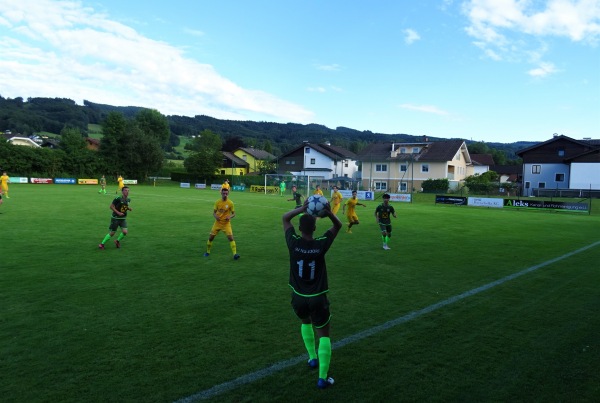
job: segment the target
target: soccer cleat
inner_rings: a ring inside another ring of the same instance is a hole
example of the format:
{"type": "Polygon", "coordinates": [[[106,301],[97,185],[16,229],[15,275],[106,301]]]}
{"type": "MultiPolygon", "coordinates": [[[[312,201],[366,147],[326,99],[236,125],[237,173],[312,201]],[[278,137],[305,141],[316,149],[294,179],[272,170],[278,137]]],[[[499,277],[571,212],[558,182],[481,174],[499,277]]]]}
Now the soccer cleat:
{"type": "Polygon", "coordinates": [[[234,254],[233,258],[234,260],[238,260],[240,257],[240,255],[238,254],[234,254]]]}
{"type": "Polygon", "coordinates": [[[202,255],[205,257],[211,256],[210,255],[210,253],[206,252],[202,255]]]}
{"type": "Polygon", "coordinates": [[[334,384],[334,379],[330,377],[326,377],[328,378],[326,379],[319,378],[318,380],[317,387],[320,389],[324,389],[334,384]]]}
{"type": "Polygon", "coordinates": [[[347,228],[346,233],[352,233],[351,229],[349,228],[347,228]]]}
{"type": "Polygon", "coordinates": [[[98,247],[100,250],[104,250],[105,248],[104,244],[100,243],[98,246],[98,247]]]}
{"type": "Polygon", "coordinates": [[[115,241],[116,248],[120,248],[121,247],[120,242],[119,240],[115,240],[114,243],[115,241]]]}
{"type": "Polygon", "coordinates": [[[318,368],[319,364],[318,363],[318,359],[314,358],[316,359],[309,359],[308,361],[308,365],[310,369],[314,369],[318,368]]]}
{"type": "Polygon", "coordinates": [[[386,244],[384,244],[383,247],[384,250],[390,250],[391,248],[386,244]]]}

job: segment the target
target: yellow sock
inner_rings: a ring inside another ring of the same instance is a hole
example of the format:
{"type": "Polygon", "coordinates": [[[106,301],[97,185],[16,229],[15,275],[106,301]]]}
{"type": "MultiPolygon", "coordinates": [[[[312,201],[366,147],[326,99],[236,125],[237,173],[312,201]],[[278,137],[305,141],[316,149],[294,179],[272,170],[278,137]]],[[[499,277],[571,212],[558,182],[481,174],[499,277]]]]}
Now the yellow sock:
{"type": "Polygon", "coordinates": [[[235,241],[230,241],[230,246],[231,250],[234,255],[237,253],[236,245],[235,241]]]}
{"type": "Polygon", "coordinates": [[[210,253],[212,247],[212,243],[211,241],[207,241],[207,253],[210,253]]]}

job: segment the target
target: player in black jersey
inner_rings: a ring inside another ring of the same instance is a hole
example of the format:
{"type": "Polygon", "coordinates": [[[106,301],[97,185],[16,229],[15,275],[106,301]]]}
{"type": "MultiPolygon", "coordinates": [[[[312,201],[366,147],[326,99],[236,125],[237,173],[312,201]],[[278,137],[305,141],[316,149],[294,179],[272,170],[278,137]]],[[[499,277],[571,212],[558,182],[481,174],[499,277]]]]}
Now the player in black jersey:
{"type": "Polygon", "coordinates": [[[118,228],[121,227],[121,232],[116,240],[114,241],[117,248],[121,247],[120,241],[127,235],[127,222],[126,220],[128,211],[132,211],[132,209],[129,205],[130,201],[129,196],[129,187],[125,186],[121,189],[122,195],[115,198],[112,202],[109,208],[112,211],[111,222],[109,226],[109,233],[107,234],[99,245],[99,249],[105,250],[105,243],[113,236],[114,236],[118,228]]]}
{"type": "Polygon", "coordinates": [[[298,208],[302,206],[302,198],[303,198],[302,194],[297,191],[297,189],[296,185],[293,185],[292,188],[292,198],[287,200],[290,201],[295,201],[296,203],[296,208],[298,208]]]}
{"type": "Polygon", "coordinates": [[[301,328],[301,334],[309,356],[308,364],[310,368],[319,368],[319,378],[317,384],[318,388],[325,388],[333,384],[333,379],[327,376],[331,359],[330,320],[329,302],[327,298],[328,284],[325,255],[342,227],[342,223],[337,216],[332,213],[329,203],[325,206],[326,216],[331,220],[333,225],[321,236],[314,238],[313,234],[316,229],[316,217],[306,214],[307,202],[282,216],[283,227],[290,258],[289,264],[290,270],[289,285],[292,290],[292,298],[291,303],[294,311],[302,323],[301,328]],[[296,234],[294,227],[290,220],[301,214],[299,225],[300,235],[296,234]],[[318,351],[315,345],[315,330],[319,338],[318,351]]]}
{"type": "Polygon", "coordinates": [[[391,236],[392,231],[391,216],[396,217],[395,208],[389,204],[390,198],[389,194],[386,193],[382,195],[383,203],[378,206],[375,211],[375,217],[376,221],[380,228],[384,250],[389,250],[388,242],[391,236]]]}

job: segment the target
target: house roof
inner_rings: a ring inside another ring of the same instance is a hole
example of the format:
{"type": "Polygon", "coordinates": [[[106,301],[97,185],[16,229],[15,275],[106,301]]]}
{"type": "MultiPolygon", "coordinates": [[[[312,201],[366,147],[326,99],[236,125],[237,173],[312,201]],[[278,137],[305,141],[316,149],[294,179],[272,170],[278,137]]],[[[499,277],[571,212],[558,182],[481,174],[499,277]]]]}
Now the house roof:
{"type": "Polygon", "coordinates": [[[474,165],[486,166],[490,166],[494,165],[493,155],[489,154],[470,154],[471,158],[472,161],[474,165]]]}
{"type": "Polygon", "coordinates": [[[305,147],[309,147],[333,160],[347,159],[352,160],[356,160],[358,155],[344,148],[324,143],[315,144],[306,142],[298,146],[286,153],[278,157],[281,158],[290,155],[301,149],[305,147]]]}
{"type": "Polygon", "coordinates": [[[237,150],[241,150],[246,153],[258,160],[271,160],[276,159],[276,156],[264,150],[256,149],[252,147],[241,147],[237,150]]]}
{"type": "Polygon", "coordinates": [[[578,140],[562,135],[558,135],[544,142],[539,143],[524,149],[517,151],[516,154],[520,157],[522,157],[524,153],[533,150],[537,148],[554,142],[560,140],[566,140],[583,146],[590,147],[590,146],[596,148],[600,147],[600,139],[588,139],[578,140]]]}
{"type": "Polygon", "coordinates": [[[510,175],[514,174],[518,175],[522,174],[522,169],[523,169],[522,165],[491,165],[489,169],[499,174],[510,175]]]}
{"type": "Polygon", "coordinates": [[[358,154],[357,158],[362,161],[406,161],[417,160],[423,162],[432,162],[449,161],[453,159],[456,154],[464,144],[464,140],[448,140],[446,141],[438,141],[414,143],[396,143],[392,142],[374,143],[370,144],[358,154]],[[421,148],[421,152],[417,154],[409,153],[399,153],[394,158],[391,153],[393,148],[395,152],[401,148],[412,148],[417,147],[421,148]]]}
{"type": "Polygon", "coordinates": [[[237,157],[233,153],[229,152],[222,151],[223,156],[231,161],[236,164],[234,165],[248,167],[249,165],[247,162],[242,159],[237,157]]]}

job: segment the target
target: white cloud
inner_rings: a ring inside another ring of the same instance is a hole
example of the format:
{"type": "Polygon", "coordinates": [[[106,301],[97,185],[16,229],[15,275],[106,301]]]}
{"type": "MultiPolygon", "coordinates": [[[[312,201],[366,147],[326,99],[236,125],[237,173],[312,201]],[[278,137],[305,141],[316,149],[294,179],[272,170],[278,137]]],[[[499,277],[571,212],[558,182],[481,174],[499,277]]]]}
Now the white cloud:
{"type": "Polygon", "coordinates": [[[300,106],[261,91],[245,89],[219,74],[212,66],[187,58],[183,51],[169,44],[144,37],[128,26],[111,20],[106,16],[75,1],[23,0],[3,0],[0,4],[0,24],[5,27],[0,34],[0,79],[3,96],[41,96],[70,98],[80,103],[84,99],[94,102],[118,105],[132,105],[154,108],[166,114],[178,114],[190,116],[205,114],[226,119],[271,118],[287,121],[309,123],[314,114],[300,106]]]}
{"type": "Polygon", "coordinates": [[[341,66],[337,64],[331,64],[329,65],[318,65],[314,66],[319,70],[326,71],[339,71],[341,70],[341,66]]]}
{"type": "Polygon", "coordinates": [[[558,72],[558,71],[555,66],[551,63],[540,63],[540,65],[536,68],[532,69],[528,71],[528,74],[533,77],[544,77],[558,72]]]}
{"type": "Polygon", "coordinates": [[[205,34],[204,32],[199,30],[188,28],[184,28],[184,32],[190,35],[200,37],[204,36],[205,34]]]}
{"type": "Polygon", "coordinates": [[[311,87],[307,88],[307,91],[312,92],[325,93],[326,91],[327,90],[323,87],[311,87]]]}
{"type": "Polygon", "coordinates": [[[420,105],[406,104],[402,104],[398,106],[400,107],[400,108],[409,110],[416,111],[433,114],[443,116],[450,116],[449,112],[446,111],[438,108],[438,107],[430,105],[420,105]]]}
{"type": "Polygon", "coordinates": [[[412,29],[406,29],[402,32],[404,32],[405,36],[404,40],[406,44],[410,45],[416,41],[421,39],[421,38],[417,32],[412,29]]]}

